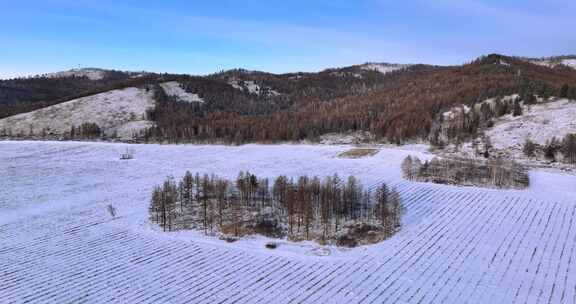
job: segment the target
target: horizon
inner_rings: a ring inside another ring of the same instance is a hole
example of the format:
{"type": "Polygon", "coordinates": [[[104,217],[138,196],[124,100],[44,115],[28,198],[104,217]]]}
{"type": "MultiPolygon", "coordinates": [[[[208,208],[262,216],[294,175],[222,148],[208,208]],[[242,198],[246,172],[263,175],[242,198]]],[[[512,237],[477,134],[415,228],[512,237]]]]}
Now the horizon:
{"type": "Polygon", "coordinates": [[[294,1],[289,3],[273,1],[263,5],[257,1],[192,4],[182,1],[156,3],[148,1],[117,3],[109,0],[99,1],[48,0],[7,3],[0,14],[1,33],[6,47],[0,49],[0,79],[31,76],[79,68],[92,67],[128,71],[204,75],[237,68],[274,73],[311,72],[372,62],[403,63],[420,63],[438,65],[457,65],[472,61],[480,56],[496,53],[508,56],[543,57],[575,54],[576,37],[570,32],[576,23],[570,12],[576,9],[576,2],[557,0],[541,3],[535,0],[506,2],[469,0],[419,0],[409,3],[389,3],[383,0],[369,0],[350,3],[342,0],[294,1]]]}
{"type": "MultiPolygon", "coordinates": [[[[391,64],[406,65],[429,64],[425,62],[414,62],[410,63],[396,62],[382,62],[368,61],[361,63],[354,64],[347,66],[336,66],[323,68],[318,70],[308,71],[288,71],[276,73],[263,70],[250,70],[239,67],[202,74],[185,73],[169,73],[167,74],[198,76],[202,76],[235,70],[244,70],[250,72],[261,72],[278,75],[300,73],[313,73],[359,65],[376,64],[391,64]]],[[[72,67],[67,69],[56,71],[46,72],[38,74],[18,75],[14,77],[0,77],[1,80],[5,80],[21,78],[32,78],[57,73],[78,70],[89,70],[118,71],[132,73],[155,73],[157,74],[168,73],[164,71],[151,71],[143,70],[139,71],[133,70],[119,70],[112,68],[106,68],[90,66],[85,67],[72,67]]],[[[576,57],[576,55],[568,54],[561,54],[549,56],[535,57],[526,57],[515,55],[499,54],[494,53],[490,54],[482,54],[478,56],[460,64],[451,64],[445,65],[439,64],[434,66],[445,66],[443,67],[456,66],[466,64],[484,56],[496,55],[513,58],[542,59],[562,57],[576,57]]]]}

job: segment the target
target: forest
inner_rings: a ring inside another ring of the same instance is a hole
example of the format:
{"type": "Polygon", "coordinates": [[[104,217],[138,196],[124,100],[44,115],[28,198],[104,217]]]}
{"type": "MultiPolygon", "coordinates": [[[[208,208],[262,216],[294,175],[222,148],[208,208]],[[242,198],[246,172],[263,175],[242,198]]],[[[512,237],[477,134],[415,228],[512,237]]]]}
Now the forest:
{"type": "Polygon", "coordinates": [[[192,229],[200,231],[208,235],[220,234],[224,237],[239,237],[254,234],[258,234],[273,238],[287,238],[291,240],[314,240],[324,244],[332,244],[349,247],[378,242],[388,238],[400,229],[402,216],[404,209],[400,195],[395,189],[382,182],[373,193],[364,189],[360,182],[352,175],[343,181],[338,175],[329,176],[322,179],[318,177],[301,176],[296,179],[280,176],[271,181],[266,178],[260,178],[248,172],[240,172],[235,181],[230,181],[214,175],[191,174],[188,170],[181,180],[177,181],[170,177],[153,189],[149,210],[150,220],[158,225],[165,231],[192,229]]]}
{"type": "Polygon", "coordinates": [[[191,142],[239,144],[251,142],[270,143],[288,141],[319,141],[324,134],[363,131],[369,132],[374,140],[398,144],[421,140],[440,146],[469,138],[492,124],[494,119],[506,114],[521,115],[522,105],[534,103],[538,98],[545,99],[552,96],[576,100],[576,70],[560,65],[552,68],[532,63],[521,58],[491,54],[460,66],[411,65],[386,74],[354,66],[311,73],[273,74],[255,71],[233,70],[202,76],[145,73],[138,77],[122,72],[112,73],[96,82],[83,77],[52,78],[40,77],[0,81],[0,118],[104,91],[132,86],[154,89],[156,107],[148,112],[147,118],[154,122],[154,126],[142,133],[141,142],[191,142]],[[204,102],[186,102],[167,94],[159,84],[176,80],[185,91],[198,95],[204,102]],[[442,113],[463,106],[473,110],[452,120],[445,119],[442,113]],[[483,102],[488,99],[497,99],[491,106],[483,102]],[[517,93],[518,98],[513,100],[505,98],[517,93]],[[258,91],[249,90],[248,86],[257,87],[258,91]]]}
{"type": "Polygon", "coordinates": [[[507,161],[498,159],[485,161],[481,161],[477,159],[442,159],[436,158],[422,162],[419,158],[408,156],[404,160],[401,166],[404,178],[414,181],[427,182],[442,184],[473,186],[486,187],[504,189],[523,189],[529,187],[529,177],[525,168],[511,161],[507,161]]]}
{"type": "MultiPolygon", "coordinates": [[[[181,80],[182,86],[192,93],[201,93],[207,102],[203,104],[190,104],[163,97],[161,91],[158,96],[156,109],[150,113],[150,118],[156,122],[156,126],[148,131],[144,137],[146,141],[189,142],[222,142],[233,143],[317,140],[321,134],[360,131],[369,131],[379,140],[394,143],[400,143],[413,140],[425,140],[439,145],[439,115],[457,105],[464,105],[474,108],[487,99],[519,94],[522,101],[528,103],[536,97],[545,98],[555,96],[576,99],[576,71],[566,67],[549,68],[533,64],[517,58],[498,55],[489,55],[462,66],[442,67],[415,65],[384,75],[374,76],[373,72],[353,70],[340,70],[308,75],[273,75],[241,71],[213,75],[211,79],[223,80],[210,82],[193,78],[181,80]],[[252,81],[260,86],[273,88],[279,95],[266,94],[259,96],[235,89],[226,83],[231,79],[239,79],[252,81]]],[[[495,108],[484,106],[473,113],[474,117],[467,117],[463,126],[449,129],[449,140],[466,137],[477,132],[482,126],[489,125],[493,118],[509,113],[519,114],[519,100],[510,103],[502,102],[495,108]]]]}

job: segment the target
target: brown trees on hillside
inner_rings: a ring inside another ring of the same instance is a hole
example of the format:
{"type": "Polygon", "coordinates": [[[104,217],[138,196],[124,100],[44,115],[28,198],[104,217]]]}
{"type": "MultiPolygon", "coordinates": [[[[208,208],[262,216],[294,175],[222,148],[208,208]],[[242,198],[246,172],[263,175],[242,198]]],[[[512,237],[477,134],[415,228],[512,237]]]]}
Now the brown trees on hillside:
{"type": "Polygon", "coordinates": [[[354,73],[321,73],[310,75],[278,75],[237,73],[232,75],[213,76],[218,79],[229,77],[244,77],[262,86],[270,86],[283,94],[276,96],[255,96],[225,84],[200,84],[195,80],[183,86],[195,94],[200,87],[205,93],[203,104],[193,104],[173,101],[168,98],[160,99],[152,116],[157,125],[146,133],[146,140],[181,141],[200,141],[238,143],[313,140],[325,133],[357,131],[369,131],[379,140],[399,143],[413,139],[429,139],[434,143],[439,137],[438,130],[434,128],[440,114],[457,105],[466,105],[471,108],[489,98],[520,94],[519,100],[497,102],[494,106],[482,105],[445,130],[449,140],[456,140],[475,134],[477,130],[492,123],[492,118],[507,114],[521,115],[522,109],[520,101],[529,104],[536,94],[541,97],[567,95],[576,85],[576,73],[566,70],[544,68],[518,59],[493,55],[482,58],[468,65],[453,67],[414,66],[388,75],[357,74],[363,78],[353,77],[354,73]],[[504,60],[511,66],[499,65],[496,58],[504,60]]]}

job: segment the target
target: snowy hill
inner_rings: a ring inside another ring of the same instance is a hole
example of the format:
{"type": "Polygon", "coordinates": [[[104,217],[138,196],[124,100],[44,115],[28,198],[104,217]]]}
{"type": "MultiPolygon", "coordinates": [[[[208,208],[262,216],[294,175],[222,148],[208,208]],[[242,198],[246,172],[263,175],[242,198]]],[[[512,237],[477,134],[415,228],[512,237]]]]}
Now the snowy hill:
{"type": "MultiPolygon", "coordinates": [[[[488,138],[492,156],[498,156],[526,163],[544,165],[552,165],[543,159],[529,158],[523,154],[523,146],[527,139],[538,145],[543,146],[553,138],[561,141],[567,134],[576,134],[576,101],[567,99],[551,98],[547,100],[539,98],[538,104],[522,105],[522,115],[516,116],[510,113],[494,119],[493,125],[485,129],[475,138],[457,147],[453,143],[444,149],[450,154],[467,157],[477,157],[479,152],[484,150],[484,138],[488,138]]],[[[458,119],[463,111],[470,110],[465,105],[443,113],[446,121],[458,119]]],[[[516,99],[519,95],[510,95],[499,99],[503,101],[516,99]]],[[[553,166],[569,169],[574,167],[554,162],[553,166]]],[[[491,98],[482,102],[492,106],[495,100],[491,98]]],[[[482,103],[476,105],[475,109],[479,109],[482,103]]]]}
{"type": "Polygon", "coordinates": [[[20,114],[6,118],[0,120],[0,133],[10,135],[51,135],[60,136],[69,132],[72,126],[78,126],[84,123],[96,123],[107,136],[116,135],[123,139],[130,139],[134,133],[151,126],[152,122],[145,120],[146,110],[154,106],[153,92],[142,89],[131,87],[123,89],[110,91],[69,101],[30,112],[20,114]]]}
{"type": "Polygon", "coordinates": [[[52,73],[46,74],[47,77],[55,78],[68,77],[86,77],[91,80],[100,80],[104,78],[106,70],[97,68],[83,68],[79,69],[71,69],[71,70],[52,73]]]}
{"type": "Polygon", "coordinates": [[[525,107],[525,111],[523,115],[515,117],[510,114],[504,116],[497,120],[494,126],[484,133],[491,138],[494,148],[502,150],[516,150],[521,151],[522,145],[527,138],[538,144],[544,144],[553,137],[560,139],[569,134],[576,133],[576,102],[565,99],[559,99],[559,100],[551,102],[534,105],[530,107],[525,107]]]}

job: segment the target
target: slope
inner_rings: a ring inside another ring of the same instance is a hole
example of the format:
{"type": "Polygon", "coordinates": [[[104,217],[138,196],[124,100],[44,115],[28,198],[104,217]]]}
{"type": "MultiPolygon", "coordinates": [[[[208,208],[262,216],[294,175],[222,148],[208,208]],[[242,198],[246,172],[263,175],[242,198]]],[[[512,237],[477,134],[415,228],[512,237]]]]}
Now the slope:
{"type": "Polygon", "coordinates": [[[5,135],[24,136],[54,136],[61,137],[67,135],[73,126],[77,127],[85,123],[96,123],[108,137],[118,137],[125,140],[131,139],[141,131],[152,126],[153,122],[146,120],[146,111],[154,107],[154,101],[152,91],[131,87],[106,92],[76,99],[30,112],[20,114],[6,118],[0,120],[0,132],[5,135]]]}

